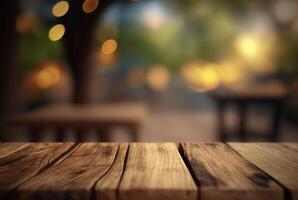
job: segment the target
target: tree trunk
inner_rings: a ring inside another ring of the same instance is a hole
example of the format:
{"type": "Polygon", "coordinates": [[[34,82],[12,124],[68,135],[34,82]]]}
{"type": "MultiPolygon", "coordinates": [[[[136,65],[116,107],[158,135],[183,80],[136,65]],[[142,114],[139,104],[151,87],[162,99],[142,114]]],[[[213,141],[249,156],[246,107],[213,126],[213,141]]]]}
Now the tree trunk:
{"type": "Polygon", "coordinates": [[[91,94],[90,87],[92,75],[93,70],[90,64],[90,54],[92,49],[92,45],[94,33],[98,19],[103,12],[114,0],[101,0],[97,9],[91,13],[88,14],[83,12],[82,8],[83,0],[76,0],[74,1],[70,1],[70,5],[69,12],[65,18],[65,25],[66,29],[65,38],[65,46],[66,56],[71,69],[73,80],[73,103],[82,104],[87,103],[91,101],[91,94]]]}

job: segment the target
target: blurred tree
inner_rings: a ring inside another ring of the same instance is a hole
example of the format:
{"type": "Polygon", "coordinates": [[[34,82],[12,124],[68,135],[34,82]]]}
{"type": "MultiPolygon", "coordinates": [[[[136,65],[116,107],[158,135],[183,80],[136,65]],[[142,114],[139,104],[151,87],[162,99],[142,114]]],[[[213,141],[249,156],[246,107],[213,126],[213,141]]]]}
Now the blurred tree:
{"type": "Polygon", "coordinates": [[[89,90],[89,86],[91,82],[92,72],[92,66],[90,63],[91,48],[93,40],[93,36],[98,18],[102,15],[103,11],[111,4],[116,0],[104,0],[100,1],[100,5],[92,12],[87,14],[82,11],[82,6],[85,0],[78,0],[74,1],[70,1],[70,5],[68,14],[64,17],[66,30],[65,37],[65,48],[66,56],[67,60],[70,65],[72,73],[73,79],[73,103],[86,103],[90,102],[91,98],[91,94],[89,90]]]}

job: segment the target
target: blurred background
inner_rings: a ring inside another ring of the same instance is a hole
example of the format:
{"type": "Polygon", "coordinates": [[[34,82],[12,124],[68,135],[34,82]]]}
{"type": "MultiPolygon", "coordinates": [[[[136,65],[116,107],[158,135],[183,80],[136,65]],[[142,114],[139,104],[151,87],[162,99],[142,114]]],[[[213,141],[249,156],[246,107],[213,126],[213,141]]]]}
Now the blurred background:
{"type": "MultiPolygon", "coordinates": [[[[53,117],[62,120],[66,112],[61,107],[50,114],[46,111],[33,117],[29,114],[50,105],[71,105],[86,109],[73,111],[64,118],[67,122],[74,116],[87,118],[92,115],[94,124],[104,123],[100,132],[79,129],[86,141],[98,140],[96,135],[109,133],[109,141],[132,141],[121,129],[117,111],[126,110],[119,114],[124,121],[137,111],[137,119],[130,127],[137,126],[137,141],[267,141],[298,141],[298,0],[273,0],[267,1],[249,0],[115,0],[20,0],[2,2],[1,8],[0,39],[1,62],[0,77],[0,107],[1,141],[29,141],[34,128],[34,134],[42,134],[41,141],[56,140],[52,133],[53,129],[61,126],[51,122],[50,127],[41,127],[53,117]],[[86,105],[107,105],[110,109],[93,109],[86,105]],[[37,121],[43,118],[43,125],[37,121]],[[97,115],[102,117],[95,122],[97,115]]],[[[68,130],[77,127],[69,122],[64,140],[75,140],[74,131],[68,130]]]]}

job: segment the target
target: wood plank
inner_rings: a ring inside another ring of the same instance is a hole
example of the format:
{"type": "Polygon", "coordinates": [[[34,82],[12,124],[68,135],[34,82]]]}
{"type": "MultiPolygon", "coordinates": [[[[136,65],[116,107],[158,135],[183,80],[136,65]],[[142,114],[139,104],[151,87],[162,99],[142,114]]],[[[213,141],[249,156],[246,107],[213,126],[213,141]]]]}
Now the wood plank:
{"type": "Polygon", "coordinates": [[[215,199],[239,199],[241,196],[241,199],[283,199],[283,189],[268,176],[249,163],[229,147],[227,145],[220,143],[183,143],[181,146],[186,162],[188,162],[196,177],[200,188],[200,199],[206,199],[210,200],[215,199]]]}
{"type": "Polygon", "coordinates": [[[91,199],[92,195],[92,191],[97,181],[106,174],[112,165],[116,156],[118,149],[118,144],[106,143],[81,143],[72,153],[63,160],[56,163],[50,168],[26,182],[18,188],[18,198],[25,199],[35,198],[40,199],[91,199]]]}
{"type": "Polygon", "coordinates": [[[293,200],[294,199],[298,199],[298,144],[291,144],[263,143],[230,143],[228,144],[240,154],[259,168],[271,176],[288,189],[293,200]]]}
{"type": "Polygon", "coordinates": [[[96,192],[96,199],[101,200],[99,199],[112,200],[116,200],[117,198],[117,194],[116,192],[118,187],[124,170],[124,166],[125,158],[127,152],[128,146],[128,144],[124,143],[120,144],[119,143],[119,148],[114,162],[112,166],[108,172],[98,181],[95,188],[96,192]]]}
{"type": "Polygon", "coordinates": [[[130,200],[137,199],[147,200],[160,199],[175,199],[179,200],[184,199],[197,199],[197,189],[195,184],[177,149],[176,145],[173,143],[141,143],[130,144],[125,168],[119,189],[119,197],[121,200],[130,199],[130,200]]]}
{"type": "Polygon", "coordinates": [[[3,157],[9,156],[9,155],[17,152],[21,150],[30,144],[26,143],[0,143],[0,159],[5,158],[3,157]]]}
{"type": "MultiPolygon", "coordinates": [[[[60,156],[74,144],[69,143],[65,144],[53,143],[40,143],[32,144],[32,143],[22,148],[7,156],[0,159],[0,191],[3,192],[7,191],[15,187],[19,184],[38,173],[42,169],[50,165],[60,156]]],[[[6,148],[7,149],[18,146],[19,145],[11,144],[12,146],[8,148],[9,144],[6,148]]]]}

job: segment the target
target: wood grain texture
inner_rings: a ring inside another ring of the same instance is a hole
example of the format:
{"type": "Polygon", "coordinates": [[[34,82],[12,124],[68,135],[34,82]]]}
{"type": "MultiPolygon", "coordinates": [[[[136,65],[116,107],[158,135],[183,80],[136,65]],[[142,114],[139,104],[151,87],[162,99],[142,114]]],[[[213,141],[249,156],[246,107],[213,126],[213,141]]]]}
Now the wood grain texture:
{"type": "Polygon", "coordinates": [[[177,149],[176,145],[173,143],[163,143],[159,144],[153,143],[146,143],[148,144],[141,143],[135,144],[130,144],[128,154],[126,165],[119,189],[119,198],[123,200],[128,199],[132,200],[135,199],[149,200],[156,199],[187,199],[191,200],[197,199],[197,189],[195,184],[177,149]]]}
{"type": "Polygon", "coordinates": [[[0,143],[0,159],[4,158],[5,157],[22,150],[24,148],[30,144],[26,143],[0,143]]]}
{"type": "MultiPolygon", "coordinates": [[[[5,146],[6,154],[8,150],[12,153],[0,158],[0,190],[1,194],[7,191],[12,189],[18,185],[31,177],[35,175],[41,170],[50,165],[60,156],[74,144],[68,143],[64,144],[60,143],[32,143],[24,146],[15,144],[12,144],[11,148],[5,146]],[[15,151],[14,153],[12,147],[16,147],[15,151]]],[[[1,153],[3,149],[0,148],[1,153]]]]}
{"type": "Polygon", "coordinates": [[[232,148],[256,166],[271,176],[288,189],[292,198],[293,199],[298,199],[298,144],[290,144],[258,143],[228,143],[232,148]]]}
{"type": "Polygon", "coordinates": [[[109,200],[116,200],[117,198],[117,189],[120,183],[121,178],[124,170],[125,157],[128,149],[128,144],[124,143],[120,144],[119,143],[119,148],[114,162],[112,166],[108,172],[96,183],[95,192],[96,190],[96,199],[98,200],[102,199],[109,200]]]}
{"type": "Polygon", "coordinates": [[[21,199],[28,199],[32,198],[37,199],[53,199],[57,200],[62,199],[91,199],[93,189],[97,181],[106,174],[112,165],[116,156],[118,149],[118,144],[108,143],[80,143],[75,150],[64,159],[57,162],[50,168],[39,174],[25,183],[18,187],[18,197],[21,199]]]}
{"type": "Polygon", "coordinates": [[[209,199],[207,200],[219,199],[283,199],[283,191],[270,177],[263,173],[240,156],[229,147],[227,145],[220,143],[183,143],[181,147],[186,160],[192,169],[200,188],[200,199],[209,199]]]}

